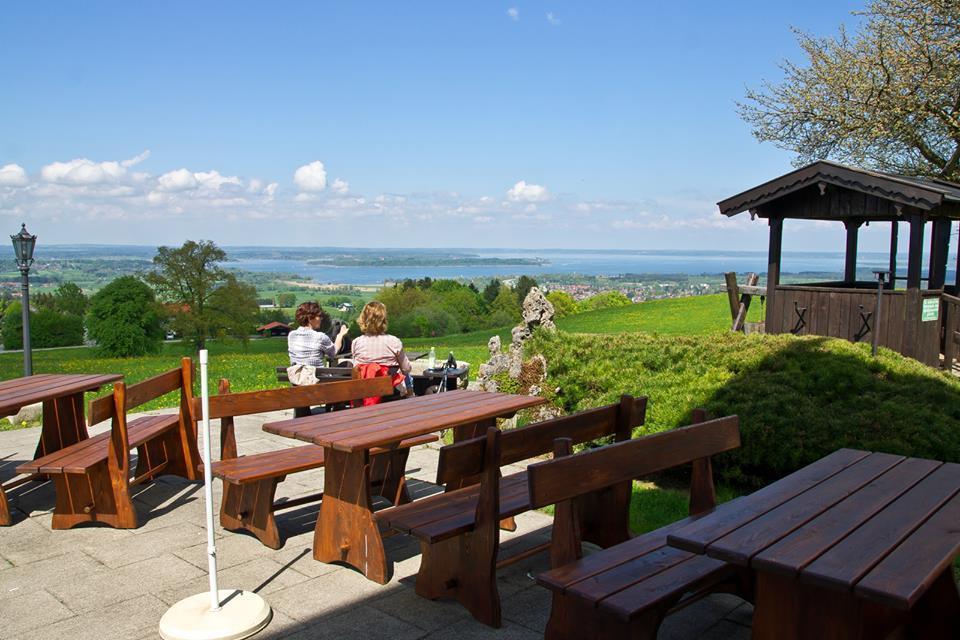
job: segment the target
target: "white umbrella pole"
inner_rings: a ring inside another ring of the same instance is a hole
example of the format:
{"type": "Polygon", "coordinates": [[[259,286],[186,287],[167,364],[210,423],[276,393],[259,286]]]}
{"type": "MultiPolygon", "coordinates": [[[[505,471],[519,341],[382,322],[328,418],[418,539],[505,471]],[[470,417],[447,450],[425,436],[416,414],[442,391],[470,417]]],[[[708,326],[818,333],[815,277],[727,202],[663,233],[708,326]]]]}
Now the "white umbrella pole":
{"type": "Polygon", "coordinates": [[[205,497],[209,577],[210,591],[185,598],[171,607],[161,618],[159,626],[160,636],[165,640],[239,640],[254,635],[268,624],[272,616],[271,608],[258,594],[246,591],[218,589],[211,468],[211,445],[209,415],[208,370],[208,350],[200,350],[200,359],[203,447],[202,454],[204,469],[205,497]]]}
{"type": "Polygon", "coordinates": [[[207,539],[208,566],[210,593],[210,611],[218,611],[220,607],[217,579],[217,560],[216,555],[211,467],[211,443],[209,413],[208,366],[208,351],[204,349],[199,351],[202,407],[203,454],[207,539]]]}

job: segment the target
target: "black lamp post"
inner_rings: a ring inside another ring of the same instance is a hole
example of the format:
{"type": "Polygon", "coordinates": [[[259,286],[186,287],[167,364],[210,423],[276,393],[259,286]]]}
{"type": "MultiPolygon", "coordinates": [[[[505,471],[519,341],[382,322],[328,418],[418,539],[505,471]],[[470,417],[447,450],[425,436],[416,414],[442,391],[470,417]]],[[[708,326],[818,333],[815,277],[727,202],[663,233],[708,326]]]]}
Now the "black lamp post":
{"type": "Polygon", "coordinates": [[[19,233],[11,235],[17,265],[21,274],[23,334],[24,376],[32,376],[32,357],[30,341],[29,312],[29,283],[28,276],[30,267],[33,262],[33,255],[37,236],[31,234],[27,231],[24,223],[19,233]]]}

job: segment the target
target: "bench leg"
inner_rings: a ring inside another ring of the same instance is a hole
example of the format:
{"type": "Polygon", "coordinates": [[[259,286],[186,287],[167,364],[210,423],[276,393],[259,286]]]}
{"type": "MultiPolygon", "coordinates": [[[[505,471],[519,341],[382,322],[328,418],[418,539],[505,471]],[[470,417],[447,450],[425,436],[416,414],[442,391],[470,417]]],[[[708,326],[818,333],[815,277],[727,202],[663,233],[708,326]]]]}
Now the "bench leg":
{"type": "Polygon", "coordinates": [[[659,629],[666,614],[666,607],[652,609],[641,614],[627,623],[598,613],[593,604],[577,598],[559,593],[553,593],[551,610],[544,636],[547,640],[656,640],[659,629]]]}
{"type": "Polygon", "coordinates": [[[581,496],[577,500],[577,507],[580,518],[580,528],[582,540],[606,548],[617,545],[630,539],[629,524],[629,512],[631,483],[627,482],[581,496]]]}
{"type": "Polygon", "coordinates": [[[121,487],[112,482],[106,461],[102,461],[89,469],[86,474],[58,474],[52,475],[55,484],[56,496],[56,503],[52,519],[52,529],[68,529],[81,523],[92,522],[99,522],[118,528],[134,528],[138,527],[136,511],[125,484],[121,487]]]}
{"type": "Polygon", "coordinates": [[[468,610],[479,622],[495,628],[501,628],[501,609],[496,580],[496,562],[497,544],[493,544],[480,533],[467,533],[460,536],[434,543],[421,541],[422,556],[420,569],[415,584],[416,593],[428,599],[453,598],[468,610]]]}
{"type": "Polygon", "coordinates": [[[371,487],[379,487],[378,494],[396,505],[409,503],[410,499],[405,482],[405,469],[409,454],[409,448],[402,448],[389,451],[371,456],[370,463],[371,467],[370,474],[371,487]]]}
{"type": "Polygon", "coordinates": [[[165,462],[165,466],[156,473],[156,475],[175,475],[191,480],[197,480],[199,476],[198,466],[190,463],[191,457],[190,452],[184,450],[184,442],[179,430],[171,429],[165,433],[144,443],[137,448],[138,453],[137,468],[135,474],[138,477],[148,473],[153,469],[165,462]]]}
{"type": "Polygon", "coordinates": [[[0,486],[0,526],[7,526],[12,524],[12,519],[6,494],[2,486],[0,486]]]}
{"type": "Polygon", "coordinates": [[[355,567],[369,579],[380,584],[386,584],[390,580],[392,569],[387,562],[381,534],[372,512],[370,477],[370,460],[368,451],[342,452],[325,446],[324,494],[314,536],[314,558],[324,563],[340,562],[355,567]]]}
{"type": "Polygon", "coordinates": [[[277,485],[284,480],[284,476],[239,485],[223,482],[223,494],[220,513],[220,522],[222,527],[229,530],[245,530],[251,533],[267,547],[273,549],[280,549],[283,545],[273,513],[273,506],[277,485]]]}

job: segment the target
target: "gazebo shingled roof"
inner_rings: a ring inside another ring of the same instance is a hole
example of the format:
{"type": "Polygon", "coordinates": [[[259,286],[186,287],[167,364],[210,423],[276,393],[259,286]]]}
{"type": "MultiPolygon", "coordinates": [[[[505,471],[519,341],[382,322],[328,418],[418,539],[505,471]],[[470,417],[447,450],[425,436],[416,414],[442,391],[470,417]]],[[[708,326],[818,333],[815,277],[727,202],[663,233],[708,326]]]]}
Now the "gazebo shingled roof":
{"type": "MultiPolygon", "coordinates": [[[[720,213],[730,216],[746,211],[754,210],[812,185],[832,185],[842,189],[861,193],[904,206],[916,208],[934,215],[943,215],[956,219],[960,218],[960,185],[938,179],[911,177],[855,168],[828,161],[818,161],[719,202],[720,213]]],[[[871,210],[861,211],[852,208],[847,215],[823,215],[822,219],[834,219],[848,217],[856,217],[868,219],[891,219],[885,215],[871,215],[871,210]]]]}

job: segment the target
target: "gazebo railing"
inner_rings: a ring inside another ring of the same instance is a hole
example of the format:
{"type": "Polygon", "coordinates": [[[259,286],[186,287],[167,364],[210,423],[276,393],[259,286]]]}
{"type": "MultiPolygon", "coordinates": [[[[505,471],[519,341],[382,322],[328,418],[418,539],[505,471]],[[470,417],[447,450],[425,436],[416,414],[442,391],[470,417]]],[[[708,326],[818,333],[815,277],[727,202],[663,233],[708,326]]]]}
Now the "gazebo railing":
{"type": "MultiPolygon", "coordinates": [[[[792,333],[796,335],[817,335],[841,338],[855,342],[871,342],[877,326],[876,308],[877,304],[876,288],[827,287],[820,285],[778,285],[772,306],[768,303],[766,329],[768,333],[792,333]]],[[[906,290],[884,290],[879,325],[879,345],[904,353],[905,346],[908,297],[906,290]]],[[[941,349],[941,324],[939,315],[935,318],[920,322],[917,359],[933,366],[938,366],[941,349]]],[[[940,300],[942,290],[920,290],[920,300],[932,298],[940,300]]]]}

